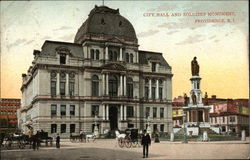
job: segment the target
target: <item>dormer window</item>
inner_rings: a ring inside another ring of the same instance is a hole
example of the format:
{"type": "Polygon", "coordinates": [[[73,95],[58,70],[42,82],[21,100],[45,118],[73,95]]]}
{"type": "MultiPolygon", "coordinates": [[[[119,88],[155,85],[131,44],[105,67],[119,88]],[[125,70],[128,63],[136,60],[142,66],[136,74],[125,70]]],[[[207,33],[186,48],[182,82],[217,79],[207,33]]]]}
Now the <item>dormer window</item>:
{"type": "Polygon", "coordinates": [[[60,64],[66,64],[66,54],[60,54],[60,64]]]}
{"type": "Polygon", "coordinates": [[[152,72],[156,72],[156,62],[152,62],[151,65],[152,63],[151,70],[152,68],[152,72]]]}

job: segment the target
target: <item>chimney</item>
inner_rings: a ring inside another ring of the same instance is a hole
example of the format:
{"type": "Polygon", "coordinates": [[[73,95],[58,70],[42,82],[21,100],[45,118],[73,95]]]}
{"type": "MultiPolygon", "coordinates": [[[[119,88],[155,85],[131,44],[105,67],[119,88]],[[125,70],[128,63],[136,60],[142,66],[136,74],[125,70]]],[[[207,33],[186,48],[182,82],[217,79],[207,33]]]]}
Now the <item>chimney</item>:
{"type": "Polygon", "coordinates": [[[212,95],[211,97],[212,99],[216,99],[216,95],[212,95]]]}

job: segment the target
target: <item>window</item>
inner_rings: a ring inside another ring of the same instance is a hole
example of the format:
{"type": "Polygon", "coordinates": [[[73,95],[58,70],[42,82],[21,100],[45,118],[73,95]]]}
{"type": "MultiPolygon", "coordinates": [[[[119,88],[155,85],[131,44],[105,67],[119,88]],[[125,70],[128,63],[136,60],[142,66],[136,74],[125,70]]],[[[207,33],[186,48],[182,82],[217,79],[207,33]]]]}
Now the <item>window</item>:
{"type": "Polygon", "coordinates": [[[57,124],[51,124],[51,133],[57,133],[57,124]]]}
{"type": "Polygon", "coordinates": [[[134,124],[128,123],[128,128],[134,128],[134,124]]]}
{"type": "Polygon", "coordinates": [[[159,99],[162,100],[162,88],[160,86],[159,91],[159,99]]]}
{"type": "Polygon", "coordinates": [[[155,89],[157,88],[153,87],[152,88],[152,99],[155,99],[155,89]]]}
{"type": "Polygon", "coordinates": [[[217,117],[213,118],[215,119],[215,123],[217,123],[217,117]]]}
{"type": "Polygon", "coordinates": [[[164,108],[160,108],[160,118],[164,118],[164,108]]]}
{"type": "Polygon", "coordinates": [[[66,55],[64,54],[60,54],[60,64],[66,64],[66,55]]]}
{"type": "Polygon", "coordinates": [[[99,113],[99,106],[97,105],[92,105],[91,114],[92,117],[95,117],[96,114],[98,117],[99,113]]]}
{"type": "Polygon", "coordinates": [[[127,78],[127,97],[129,98],[133,98],[133,82],[132,78],[128,77],[130,78],[127,78]]]}
{"type": "Polygon", "coordinates": [[[130,54],[126,53],[126,62],[129,63],[129,55],[130,54]]]}
{"type": "Polygon", "coordinates": [[[153,124],[153,132],[154,132],[158,131],[157,126],[157,124],[153,124]]]}
{"type": "Polygon", "coordinates": [[[164,124],[161,124],[160,127],[160,131],[163,132],[164,132],[164,124]]]}
{"type": "Polygon", "coordinates": [[[51,116],[56,116],[57,114],[57,105],[51,105],[51,116]]]}
{"type": "Polygon", "coordinates": [[[150,116],[150,107],[146,107],[146,116],[145,114],[146,118],[149,116],[150,116]]]}
{"type": "Polygon", "coordinates": [[[113,53],[113,61],[117,61],[117,56],[118,58],[117,53],[115,50],[113,53]]]}
{"type": "Polygon", "coordinates": [[[70,116],[74,116],[75,114],[75,105],[70,105],[70,116]]]}
{"type": "Polygon", "coordinates": [[[149,97],[149,87],[145,86],[145,98],[148,99],[149,97]]]}
{"type": "Polygon", "coordinates": [[[113,59],[113,52],[111,51],[109,51],[109,60],[112,61],[113,59]]]}
{"type": "Polygon", "coordinates": [[[70,124],[70,133],[75,133],[75,124],[70,124]]]}
{"type": "Polygon", "coordinates": [[[56,81],[51,81],[51,95],[54,96],[56,95],[56,81]]]}
{"type": "Polygon", "coordinates": [[[90,51],[91,55],[91,59],[94,60],[95,55],[94,54],[94,49],[91,49],[90,51]]]}
{"type": "Polygon", "coordinates": [[[109,96],[114,97],[118,96],[117,95],[118,89],[118,81],[116,76],[112,75],[109,77],[109,96]]]}
{"type": "Polygon", "coordinates": [[[73,96],[74,94],[74,87],[75,83],[74,82],[70,82],[69,85],[69,92],[70,96],[73,96]]]}
{"type": "Polygon", "coordinates": [[[61,124],[61,133],[66,133],[66,124],[61,124]]]}
{"type": "Polygon", "coordinates": [[[65,95],[65,82],[60,82],[60,95],[65,95]]]}
{"type": "Polygon", "coordinates": [[[153,109],[153,118],[156,118],[157,116],[157,108],[155,106],[153,109]]]}
{"type": "Polygon", "coordinates": [[[235,122],[235,117],[230,117],[230,122],[235,122]]]}
{"type": "Polygon", "coordinates": [[[92,96],[99,96],[99,80],[98,76],[94,75],[92,78],[92,96]]]}
{"type": "Polygon", "coordinates": [[[98,49],[96,51],[96,60],[99,60],[99,57],[100,53],[98,49]]]}
{"type": "Polygon", "coordinates": [[[133,54],[130,54],[130,63],[133,63],[133,54]]]}
{"type": "Polygon", "coordinates": [[[66,105],[62,105],[61,104],[60,109],[61,116],[65,116],[66,114],[66,105]]]}
{"type": "Polygon", "coordinates": [[[127,106],[127,117],[129,118],[130,117],[134,117],[134,107],[132,106],[127,106]]]}
{"type": "Polygon", "coordinates": [[[155,72],[156,70],[156,63],[154,62],[152,62],[152,67],[151,65],[152,69],[152,72],[155,72]]]}

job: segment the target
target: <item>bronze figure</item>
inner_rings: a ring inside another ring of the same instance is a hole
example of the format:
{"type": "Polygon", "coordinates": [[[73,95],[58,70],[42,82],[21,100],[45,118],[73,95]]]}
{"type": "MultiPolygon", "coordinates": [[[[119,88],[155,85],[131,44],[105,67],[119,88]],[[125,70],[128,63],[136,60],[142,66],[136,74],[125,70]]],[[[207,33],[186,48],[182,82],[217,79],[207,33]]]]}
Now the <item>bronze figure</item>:
{"type": "Polygon", "coordinates": [[[196,58],[195,56],[191,63],[191,66],[192,76],[199,76],[199,65],[196,59],[196,58]]]}

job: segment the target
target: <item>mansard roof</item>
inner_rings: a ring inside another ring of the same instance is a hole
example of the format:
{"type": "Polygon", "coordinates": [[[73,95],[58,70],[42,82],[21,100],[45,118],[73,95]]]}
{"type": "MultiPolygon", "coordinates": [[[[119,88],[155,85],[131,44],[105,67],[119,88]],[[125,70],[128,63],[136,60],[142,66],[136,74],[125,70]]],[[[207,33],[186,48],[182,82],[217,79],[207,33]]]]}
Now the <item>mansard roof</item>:
{"type": "Polygon", "coordinates": [[[139,63],[142,64],[148,64],[149,62],[149,61],[161,63],[159,64],[168,68],[171,68],[169,64],[167,62],[162,55],[162,53],[158,52],[144,51],[140,50],[138,51],[139,55],[139,63]]]}
{"type": "Polygon", "coordinates": [[[83,52],[82,46],[78,44],[66,42],[54,41],[50,41],[46,40],[43,45],[42,47],[41,56],[50,56],[55,57],[57,52],[61,50],[69,52],[70,55],[77,58],[82,58],[84,57],[83,52]]]}

